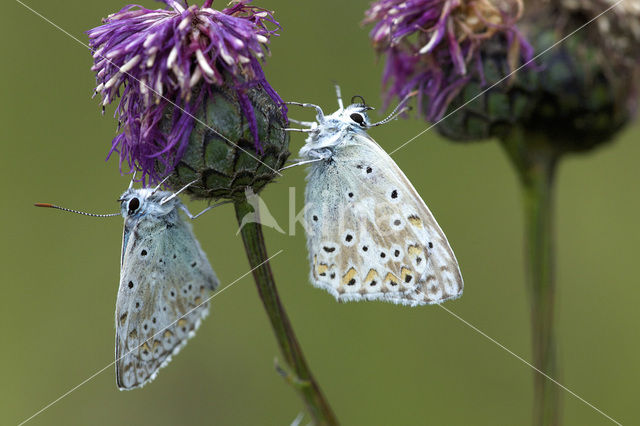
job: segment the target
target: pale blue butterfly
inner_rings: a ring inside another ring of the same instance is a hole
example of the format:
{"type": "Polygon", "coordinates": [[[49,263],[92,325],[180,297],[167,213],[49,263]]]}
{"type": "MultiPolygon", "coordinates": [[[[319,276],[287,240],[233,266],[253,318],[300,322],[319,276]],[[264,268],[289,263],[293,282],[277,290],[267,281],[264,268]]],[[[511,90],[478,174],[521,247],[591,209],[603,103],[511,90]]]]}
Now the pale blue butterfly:
{"type": "MultiPolygon", "coordinates": [[[[179,215],[181,209],[191,220],[203,213],[193,216],[173,193],[147,188],[135,189],[130,186],[120,198],[124,227],[121,256],[120,280],[116,304],[116,327],[115,356],[117,386],[123,391],[143,386],[155,378],[159,369],[167,365],[193,335],[204,318],[208,315],[210,294],[218,287],[219,282],[189,223],[179,215]]],[[[97,215],[64,208],[48,204],[36,204],[42,207],[50,207],[82,214],[101,217],[118,215],[97,215]]]]}
{"type": "Polygon", "coordinates": [[[363,101],[344,107],[337,87],[339,109],[327,117],[318,105],[295,103],[291,104],[315,108],[317,122],[296,122],[310,127],[306,129],[291,129],[308,133],[305,145],[300,149],[301,164],[309,163],[305,200],[305,226],[310,265],[310,280],[317,287],[325,289],[339,301],[380,300],[412,306],[438,303],[460,297],[463,290],[463,281],[457,260],[443,232],[426,205],[406,176],[392,159],[366,132],[369,128],[383,124],[395,118],[403,111],[405,100],[386,119],[372,124],[366,112],[371,109],[363,101]]]}

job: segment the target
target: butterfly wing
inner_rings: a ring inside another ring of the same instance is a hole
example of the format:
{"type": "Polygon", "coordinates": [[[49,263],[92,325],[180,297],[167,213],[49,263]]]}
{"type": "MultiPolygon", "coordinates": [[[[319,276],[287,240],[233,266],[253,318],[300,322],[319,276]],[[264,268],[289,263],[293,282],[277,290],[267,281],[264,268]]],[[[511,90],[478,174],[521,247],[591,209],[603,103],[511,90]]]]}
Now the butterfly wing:
{"type": "Polygon", "coordinates": [[[125,229],[120,283],[118,292],[116,308],[116,375],[118,387],[123,390],[139,387],[154,379],[158,370],[170,362],[172,355],[176,355],[188,339],[193,336],[201,321],[208,313],[208,296],[218,285],[218,281],[189,224],[174,211],[165,217],[144,216],[134,223],[131,230],[125,229]]]}
{"type": "Polygon", "coordinates": [[[352,134],[346,142],[336,147],[331,160],[311,165],[307,183],[305,219],[311,268],[310,279],[315,286],[326,289],[339,301],[380,300],[411,306],[438,303],[461,296],[463,289],[463,281],[456,258],[444,234],[426,205],[404,174],[387,153],[368,135],[352,134]]]}

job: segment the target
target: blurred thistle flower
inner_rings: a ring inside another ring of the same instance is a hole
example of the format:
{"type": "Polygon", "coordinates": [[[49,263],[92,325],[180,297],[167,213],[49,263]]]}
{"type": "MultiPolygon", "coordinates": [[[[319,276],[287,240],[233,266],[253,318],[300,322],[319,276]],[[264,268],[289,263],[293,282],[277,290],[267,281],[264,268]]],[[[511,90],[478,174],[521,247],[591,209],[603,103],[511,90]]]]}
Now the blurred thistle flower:
{"type": "Polygon", "coordinates": [[[419,103],[427,120],[434,122],[443,117],[451,101],[476,74],[481,81],[485,81],[482,48],[487,42],[497,39],[503,40],[508,49],[508,69],[515,69],[521,62],[532,58],[533,50],[515,26],[522,9],[521,0],[492,1],[488,0],[465,1],[461,0],[381,0],[372,4],[366,13],[364,23],[376,23],[370,34],[375,50],[388,56],[382,82],[387,86],[387,103],[394,95],[401,99],[414,90],[418,89],[419,103]]]}
{"type": "Polygon", "coordinates": [[[603,16],[598,15],[615,4],[615,0],[552,0],[548,1],[496,0],[420,0],[410,1],[380,0],[365,13],[365,23],[376,23],[370,35],[374,48],[388,57],[383,79],[388,100],[397,95],[400,99],[415,88],[424,96],[418,102],[426,121],[437,122],[446,115],[456,112],[438,124],[437,129],[450,139],[461,141],[486,139],[492,137],[506,138],[515,129],[548,133],[563,142],[554,147],[563,152],[582,151],[608,140],[635,113],[640,63],[640,0],[625,0],[603,16]],[[582,29],[532,62],[534,52],[540,53],[597,16],[596,22],[582,29]]]}
{"type": "Polygon", "coordinates": [[[558,44],[538,59],[539,69],[534,72],[519,72],[513,77],[520,82],[529,81],[528,116],[523,116],[515,125],[526,134],[535,133],[551,139],[553,148],[559,155],[569,152],[585,151],[613,140],[613,135],[632,119],[636,113],[640,82],[640,0],[625,0],[621,3],[613,0],[556,0],[549,2],[527,1],[525,13],[519,26],[539,52],[558,44]],[[560,43],[563,38],[570,34],[568,38],[560,43]]]}
{"type": "Polygon", "coordinates": [[[270,11],[247,5],[251,0],[234,1],[229,8],[219,11],[210,8],[212,0],[205,1],[202,7],[171,0],[166,0],[167,9],[149,10],[137,5],[130,5],[104,19],[102,25],[87,32],[93,53],[97,84],[95,92],[101,94],[103,107],[120,97],[115,113],[119,123],[119,133],[113,141],[110,153],[119,152],[121,164],[126,161],[130,169],[137,168],[153,183],[172,173],[169,186],[180,187],[198,178],[202,183],[189,189],[193,195],[209,198],[242,194],[248,184],[257,192],[269,181],[288,156],[288,135],[272,127],[283,128],[286,123],[286,107],[279,96],[266,80],[259,61],[268,52],[267,43],[280,27],[270,11]]]}
{"type": "MultiPolygon", "coordinates": [[[[388,56],[383,83],[392,82],[386,96],[403,96],[414,88],[424,95],[420,105],[427,121],[436,122],[438,131],[451,140],[462,141],[498,138],[516,169],[522,185],[525,215],[526,280],[530,296],[532,332],[533,363],[538,371],[558,378],[554,324],[555,301],[553,197],[555,172],[560,159],[567,153],[586,151],[612,140],[615,133],[631,120],[636,112],[640,82],[640,0],[406,0],[379,0],[366,13],[365,23],[377,23],[370,34],[375,50],[388,56]]],[[[534,425],[560,425],[560,398],[557,385],[537,373],[534,377],[534,425]]]]}

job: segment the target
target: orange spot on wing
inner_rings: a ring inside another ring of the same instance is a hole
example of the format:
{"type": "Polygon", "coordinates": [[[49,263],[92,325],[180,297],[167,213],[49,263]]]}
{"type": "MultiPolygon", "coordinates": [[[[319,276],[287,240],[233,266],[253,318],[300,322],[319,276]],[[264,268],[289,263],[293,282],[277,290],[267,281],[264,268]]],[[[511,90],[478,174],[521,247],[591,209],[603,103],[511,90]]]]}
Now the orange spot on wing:
{"type": "Polygon", "coordinates": [[[365,279],[365,282],[370,282],[374,280],[378,275],[377,271],[374,269],[370,269],[365,279]]]}
{"type": "Polygon", "coordinates": [[[405,267],[402,267],[401,270],[401,277],[402,281],[406,281],[405,280],[408,275],[412,275],[412,270],[409,269],[405,267]]]}
{"type": "Polygon", "coordinates": [[[408,247],[408,251],[409,255],[419,255],[423,254],[423,249],[418,245],[412,245],[408,247]]]}
{"type": "Polygon", "coordinates": [[[317,270],[317,271],[320,276],[324,276],[328,270],[329,268],[327,264],[324,264],[322,263],[318,265],[317,270]]]}
{"type": "Polygon", "coordinates": [[[415,282],[414,278],[415,276],[414,272],[410,269],[406,267],[402,267],[401,270],[401,276],[402,284],[406,287],[411,288],[413,283],[415,282]]]}
{"type": "Polygon", "coordinates": [[[385,283],[391,285],[391,286],[395,286],[399,284],[400,281],[397,276],[396,277],[393,273],[389,272],[386,276],[384,280],[385,283]]]}
{"type": "Polygon", "coordinates": [[[357,272],[352,266],[345,274],[342,279],[342,283],[345,285],[348,285],[351,281],[356,276],[357,272]]]}
{"type": "Polygon", "coordinates": [[[410,216],[408,216],[408,220],[413,226],[418,227],[423,227],[423,224],[421,220],[418,216],[412,215],[410,216]]]}

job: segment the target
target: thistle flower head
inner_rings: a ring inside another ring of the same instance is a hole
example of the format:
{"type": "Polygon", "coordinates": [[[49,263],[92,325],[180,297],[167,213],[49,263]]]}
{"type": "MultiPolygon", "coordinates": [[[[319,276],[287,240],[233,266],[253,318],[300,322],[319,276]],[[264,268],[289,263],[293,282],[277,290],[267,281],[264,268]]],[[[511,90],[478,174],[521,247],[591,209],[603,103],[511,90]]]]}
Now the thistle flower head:
{"type": "Polygon", "coordinates": [[[482,60],[480,49],[484,43],[498,36],[504,37],[509,47],[510,65],[513,69],[520,64],[521,59],[530,59],[533,53],[532,49],[514,26],[520,15],[522,5],[520,0],[380,0],[373,3],[365,15],[365,23],[376,23],[369,35],[377,51],[387,55],[387,61],[382,82],[388,85],[387,100],[395,96],[402,98],[417,88],[420,96],[427,97],[426,102],[419,100],[420,105],[427,104],[426,118],[430,121],[436,121],[443,116],[450,101],[470,79],[471,70],[477,70],[482,73],[482,60]]]}
{"type": "Polygon", "coordinates": [[[529,116],[518,120],[518,126],[526,132],[541,134],[554,141],[553,149],[561,153],[587,151],[614,140],[613,135],[633,118],[637,109],[640,84],[640,0],[557,0],[550,2],[537,2],[532,0],[525,3],[525,13],[518,25],[539,52],[554,46],[539,59],[539,69],[534,73],[518,73],[517,79],[522,80],[528,74],[535,74],[529,92],[529,116]]]}
{"type": "Polygon", "coordinates": [[[232,87],[240,107],[241,113],[247,120],[256,153],[262,152],[263,144],[259,137],[256,116],[248,95],[250,89],[261,88],[281,110],[282,115],[286,118],[286,110],[283,102],[266,80],[259,61],[268,53],[268,42],[280,27],[270,11],[247,5],[251,0],[235,0],[230,7],[221,11],[210,8],[211,0],[205,2],[202,7],[172,0],[166,0],[167,9],[150,10],[136,5],[130,5],[104,19],[102,25],[87,32],[94,59],[92,70],[96,73],[97,85],[95,92],[101,94],[103,107],[120,98],[115,114],[119,122],[119,133],[112,143],[112,151],[120,152],[120,161],[142,170],[144,175],[154,181],[171,172],[186,150],[194,124],[194,115],[214,87],[232,87]],[[162,123],[170,115],[170,125],[162,123]]]}

